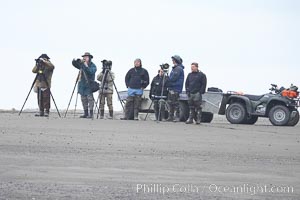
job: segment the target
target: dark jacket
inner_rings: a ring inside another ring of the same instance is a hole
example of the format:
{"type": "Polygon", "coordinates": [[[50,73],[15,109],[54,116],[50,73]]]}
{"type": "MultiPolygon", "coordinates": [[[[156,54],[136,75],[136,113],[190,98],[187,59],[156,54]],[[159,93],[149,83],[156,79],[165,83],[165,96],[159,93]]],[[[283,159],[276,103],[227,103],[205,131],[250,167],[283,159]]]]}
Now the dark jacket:
{"type": "Polygon", "coordinates": [[[168,89],[170,90],[174,90],[176,92],[181,93],[183,88],[184,78],[184,66],[182,65],[176,65],[175,67],[174,65],[170,74],[169,83],[168,89]]]}
{"type": "Polygon", "coordinates": [[[202,72],[193,72],[189,73],[185,83],[186,93],[189,94],[194,94],[198,92],[200,92],[200,94],[204,94],[206,89],[207,81],[206,75],[202,72]]]}
{"type": "Polygon", "coordinates": [[[169,77],[167,76],[160,76],[158,75],[154,77],[151,83],[151,86],[149,96],[150,99],[153,98],[152,95],[159,96],[167,96],[168,94],[167,85],[168,87],[169,77]],[[162,92],[162,88],[163,90],[163,95],[162,92]],[[163,81],[164,79],[164,83],[163,85],[163,81]]]}
{"type": "Polygon", "coordinates": [[[80,70],[81,68],[82,70],[80,74],[78,85],[78,93],[81,95],[86,96],[92,94],[92,92],[90,88],[90,83],[94,81],[95,79],[95,74],[97,70],[96,65],[92,62],[89,63],[88,67],[85,66],[84,63],[77,62],[76,60],[73,60],[72,63],[74,67],[80,70]]]}
{"type": "Polygon", "coordinates": [[[149,84],[149,75],[147,70],[141,67],[136,68],[136,67],[132,68],[127,72],[127,73],[125,77],[125,81],[126,85],[127,88],[138,89],[146,88],[149,84]]]}

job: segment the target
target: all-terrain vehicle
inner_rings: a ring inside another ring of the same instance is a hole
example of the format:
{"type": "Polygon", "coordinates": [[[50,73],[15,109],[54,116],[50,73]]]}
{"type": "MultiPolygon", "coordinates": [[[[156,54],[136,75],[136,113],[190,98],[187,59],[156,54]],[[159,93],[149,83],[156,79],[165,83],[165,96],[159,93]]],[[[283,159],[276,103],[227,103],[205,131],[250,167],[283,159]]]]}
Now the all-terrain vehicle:
{"type": "Polygon", "coordinates": [[[279,89],[276,84],[271,84],[270,93],[265,94],[261,95],[253,95],[241,94],[234,92],[229,92],[226,94],[224,94],[219,112],[220,115],[225,115],[228,121],[233,124],[255,124],[259,117],[268,117],[271,123],[276,126],[294,126],[298,123],[299,119],[299,113],[298,109],[299,105],[299,94],[298,87],[291,85],[291,87],[287,89],[282,87],[279,89]]]}

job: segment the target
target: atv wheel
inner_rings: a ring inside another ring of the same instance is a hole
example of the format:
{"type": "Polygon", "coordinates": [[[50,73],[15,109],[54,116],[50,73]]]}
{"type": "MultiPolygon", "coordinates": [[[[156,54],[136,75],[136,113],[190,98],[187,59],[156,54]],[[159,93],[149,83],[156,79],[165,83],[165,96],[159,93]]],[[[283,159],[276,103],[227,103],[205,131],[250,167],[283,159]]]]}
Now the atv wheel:
{"type": "Polygon", "coordinates": [[[258,119],[258,116],[252,116],[254,115],[251,116],[245,120],[244,124],[247,124],[252,125],[256,123],[258,119]]]}
{"type": "Polygon", "coordinates": [[[233,103],[229,105],[226,111],[226,117],[229,122],[233,124],[241,124],[245,122],[247,116],[246,114],[246,110],[243,104],[239,103],[233,103]]]}
{"type": "Polygon", "coordinates": [[[271,123],[275,126],[284,126],[288,124],[290,117],[290,113],[291,113],[289,109],[285,106],[281,105],[277,105],[272,108],[271,109],[269,113],[269,119],[271,123]]]}
{"type": "Polygon", "coordinates": [[[299,111],[298,110],[294,110],[292,111],[296,111],[296,116],[295,114],[294,118],[291,118],[288,123],[287,126],[293,126],[297,125],[297,124],[299,121],[299,111]]]}

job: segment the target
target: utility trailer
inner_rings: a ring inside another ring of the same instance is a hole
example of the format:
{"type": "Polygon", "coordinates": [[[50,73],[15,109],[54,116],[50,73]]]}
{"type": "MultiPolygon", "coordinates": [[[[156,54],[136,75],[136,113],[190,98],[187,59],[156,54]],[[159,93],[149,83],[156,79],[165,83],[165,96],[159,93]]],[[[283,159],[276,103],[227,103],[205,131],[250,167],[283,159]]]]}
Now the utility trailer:
{"type": "MultiPolygon", "coordinates": [[[[202,95],[202,112],[203,110],[201,122],[208,123],[210,123],[213,119],[213,115],[219,113],[219,108],[220,108],[223,97],[223,92],[217,88],[216,92],[210,91],[209,91],[202,95]]],[[[180,113],[180,121],[185,121],[188,119],[189,115],[188,97],[184,90],[180,95],[179,101],[180,113]]],[[[145,113],[154,113],[153,103],[151,106],[152,101],[149,97],[149,90],[144,90],[144,95],[143,93],[142,100],[140,110],[140,112],[145,113]]],[[[127,91],[121,91],[120,93],[119,91],[120,100],[124,103],[126,103],[127,95],[128,97],[127,91]]],[[[168,114],[169,107],[167,103],[166,104],[166,112],[167,116],[168,114]]],[[[129,119],[133,119],[133,110],[129,115],[129,119]]]]}

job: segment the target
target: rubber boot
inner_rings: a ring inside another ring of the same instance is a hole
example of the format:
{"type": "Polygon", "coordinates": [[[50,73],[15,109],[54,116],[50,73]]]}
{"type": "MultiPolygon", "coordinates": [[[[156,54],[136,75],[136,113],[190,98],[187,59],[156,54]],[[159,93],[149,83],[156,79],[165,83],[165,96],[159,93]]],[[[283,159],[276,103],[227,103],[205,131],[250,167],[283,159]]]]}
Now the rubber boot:
{"type": "Polygon", "coordinates": [[[165,109],[161,109],[161,113],[160,114],[161,116],[160,117],[162,122],[166,122],[165,115],[165,109]]]}
{"type": "Polygon", "coordinates": [[[174,120],[174,108],[170,106],[169,116],[168,117],[167,121],[170,122],[174,120]]]}
{"type": "MultiPolygon", "coordinates": [[[[165,106],[164,101],[159,103],[160,115],[160,120],[164,122],[166,121],[165,116],[165,106]]],[[[160,101],[162,101],[161,99],[160,101]]]]}
{"type": "Polygon", "coordinates": [[[202,109],[201,108],[197,110],[197,117],[196,124],[200,124],[201,122],[202,113],[202,109]]]}
{"type": "Polygon", "coordinates": [[[126,105],[125,103],[124,117],[120,118],[122,120],[129,120],[129,114],[131,109],[132,109],[134,98],[133,96],[129,96],[128,98],[127,96],[126,105]]]}
{"type": "Polygon", "coordinates": [[[87,118],[88,116],[88,110],[86,110],[88,109],[84,110],[84,115],[81,115],[80,118],[87,118]]]}
{"type": "Polygon", "coordinates": [[[100,119],[104,119],[104,110],[100,110],[100,119]]]}
{"type": "Polygon", "coordinates": [[[138,116],[139,112],[139,110],[141,102],[141,96],[135,96],[134,99],[134,120],[139,120],[138,116]]]}
{"type": "Polygon", "coordinates": [[[40,114],[35,114],[36,117],[40,117],[44,116],[44,111],[43,110],[38,113],[40,114]]]}
{"type": "Polygon", "coordinates": [[[192,124],[193,122],[193,120],[195,112],[194,108],[190,108],[189,117],[187,121],[186,120],[186,124],[192,124]]]}
{"type": "Polygon", "coordinates": [[[92,119],[94,118],[93,109],[91,111],[90,109],[90,113],[87,118],[92,119]]]}
{"type": "Polygon", "coordinates": [[[119,119],[124,120],[128,120],[128,116],[129,110],[126,105],[125,103],[125,105],[124,116],[119,119]]]}
{"type": "Polygon", "coordinates": [[[49,117],[49,110],[46,110],[44,115],[45,117],[49,117]]]}
{"type": "Polygon", "coordinates": [[[108,119],[113,119],[113,110],[109,110],[109,115],[108,119]]]}
{"type": "Polygon", "coordinates": [[[155,111],[155,121],[159,121],[158,118],[158,112],[155,111]]]}
{"type": "Polygon", "coordinates": [[[176,112],[175,117],[173,121],[174,122],[179,122],[180,120],[180,118],[179,109],[176,109],[176,112]]]}
{"type": "Polygon", "coordinates": [[[134,108],[134,120],[139,120],[138,116],[139,110],[140,109],[134,108]]]}

